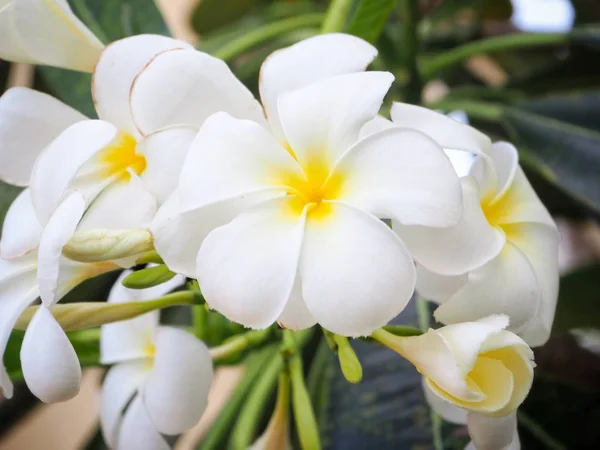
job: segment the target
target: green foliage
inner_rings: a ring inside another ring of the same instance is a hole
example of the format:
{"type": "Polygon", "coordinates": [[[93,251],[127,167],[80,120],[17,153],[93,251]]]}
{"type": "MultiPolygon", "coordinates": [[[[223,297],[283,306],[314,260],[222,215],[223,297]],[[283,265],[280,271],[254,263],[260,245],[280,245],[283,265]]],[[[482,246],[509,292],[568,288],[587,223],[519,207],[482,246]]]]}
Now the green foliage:
{"type": "Polygon", "coordinates": [[[264,4],[273,3],[267,0],[202,0],[198,5],[193,14],[191,20],[195,29],[199,34],[204,35],[241,18],[259,5],[264,4]]]}
{"type": "Polygon", "coordinates": [[[600,304],[598,294],[600,291],[600,265],[593,265],[576,271],[565,276],[561,280],[560,291],[555,318],[553,326],[553,332],[564,332],[574,328],[595,328],[600,329],[600,304]]]}
{"type": "Polygon", "coordinates": [[[362,38],[372,43],[376,42],[381,33],[386,22],[393,9],[396,2],[395,0],[361,0],[349,26],[347,32],[362,38]]]}

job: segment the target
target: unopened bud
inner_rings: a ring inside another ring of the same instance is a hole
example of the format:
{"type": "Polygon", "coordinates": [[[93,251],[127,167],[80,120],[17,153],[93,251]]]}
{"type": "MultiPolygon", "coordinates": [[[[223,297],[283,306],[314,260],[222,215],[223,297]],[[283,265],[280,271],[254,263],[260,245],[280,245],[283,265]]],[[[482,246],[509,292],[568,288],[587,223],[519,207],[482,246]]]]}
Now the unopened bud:
{"type": "Polygon", "coordinates": [[[334,339],[337,345],[337,352],[342,372],[347,381],[351,383],[359,383],[362,379],[362,366],[355,352],[346,337],[334,334],[334,339]]]}
{"type": "Polygon", "coordinates": [[[153,287],[159,285],[172,279],[176,274],[168,269],[166,265],[162,264],[154,267],[149,267],[133,272],[122,280],[122,285],[131,289],[144,289],[153,287]]]}
{"type": "Polygon", "coordinates": [[[149,230],[145,229],[113,230],[111,229],[90,229],[76,232],[63,249],[63,255],[72,260],[82,262],[96,262],[112,260],[116,260],[136,255],[153,250],[153,241],[152,236],[149,230]]]}

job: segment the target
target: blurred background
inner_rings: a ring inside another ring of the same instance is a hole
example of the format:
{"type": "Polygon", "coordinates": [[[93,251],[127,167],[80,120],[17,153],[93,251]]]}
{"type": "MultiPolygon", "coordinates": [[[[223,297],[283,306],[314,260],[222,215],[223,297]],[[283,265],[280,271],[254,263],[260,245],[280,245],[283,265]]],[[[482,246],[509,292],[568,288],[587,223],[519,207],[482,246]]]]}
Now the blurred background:
{"type": "MultiPolygon", "coordinates": [[[[538,194],[558,221],[562,237],[560,256],[562,279],[553,338],[543,347],[536,350],[536,379],[530,395],[518,413],[522,445],[525,450],[600,449],[600,226],[600,27],[600,0],[420,0],[419,61],[424,78],[421,100],[429,107],[448,112],[455,111],[495,139],[509,139],[519,148],[521,161],[538,194]],[[453,49],[488,38],[486,52],[458,53],[453,49]],[[541,46],[523,32],[548,33],[541,46]],[[436,57],[447,52],[453,63],[440,66],[436,57]],[[512,42],[507,36],[526,36],[512,42]]],[[[256,93],[259,65],[270,52],[318,32],[328,2],[319,0],[159,0],[155,6],[152,0],[72,0],[73,9],[97,32],[101,31],[106,42],[141,32],[168,32],[228,61],[237,76],[256,93]]],[[[363,383],[351,386],[343,380],[335,363],[328,366],[321,381],[323,399],[321,423],[327,449],[462,449],[468,439],[465,428],[440,423],[430,412],[421,394],[420,375],[391,352],[358,343],[356,347],[364,367],[363,383]]],[[[98,430],[98,394],[103,372],[99,367],[86,369],[81,394],[70,402],[57,405],[41,405],[22,384],[17,386],[15,397],[9,401],[0,398],[0,450],[42,449],[57,450],[105,448],[98,430]]],[[[355,7],[362,19],[348,22],[347,31],[372,41],[381,51],[374,67],[392,71],[398,80],[389,100],[409,100],[412,80],[402,39],[403,15],[395,0],[357,0],[355,7]]],[[[0,92],[11,86],[32,86],[55,95],[93,117],[94,113],[89,93],[89,76],[52,69],[0,62],[0,92]]],[[[177,441],[176,449],[194,449],[241,376],[238,368],[220,368],[213,390],[210,409],[197,427],[177,441]]],[[[114,275],[89,281],[64,301],[104,299],[114,275]]],[[[19,189],[0,183],[0,219],[19,189]]],[[[399,323],[416,323],[415,311],[407,310],[398,318],[399,323]]],[[[89,350],[92,366],[96,349],[89,350]]],[[[19,345],[17,336],[10,345],[19,345]]]]}

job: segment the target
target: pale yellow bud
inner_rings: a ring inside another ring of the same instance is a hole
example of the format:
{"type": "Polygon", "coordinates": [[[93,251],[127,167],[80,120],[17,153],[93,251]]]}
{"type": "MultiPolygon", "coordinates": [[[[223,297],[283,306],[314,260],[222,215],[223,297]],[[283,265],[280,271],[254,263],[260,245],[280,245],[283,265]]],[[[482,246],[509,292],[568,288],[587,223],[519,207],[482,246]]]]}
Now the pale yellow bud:
{"type": "Polygon", "coordinates": [[[153,250],[153,241],[151,233],[146,229],[113,230],[111,229],[91,229],[76,232],[63,249],[63,255],[72,260],[82,262],[96,262],[112,260],[116,260],[136,255],[153,250]]]}

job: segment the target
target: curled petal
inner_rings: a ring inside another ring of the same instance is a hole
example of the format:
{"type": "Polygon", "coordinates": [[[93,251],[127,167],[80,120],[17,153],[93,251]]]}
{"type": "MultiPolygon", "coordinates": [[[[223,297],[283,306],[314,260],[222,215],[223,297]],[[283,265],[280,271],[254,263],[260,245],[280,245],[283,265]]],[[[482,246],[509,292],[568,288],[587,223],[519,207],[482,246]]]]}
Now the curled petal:
{"type": "Polygon", "coordinates": [[[103,44],[98,39],[74,14],[66,0],[14,0],[15,16],[15,26],[24,47],[31,56],[39,63],[80,71],[91,72],[95,65],[103,48],[103,44]]]}
{"type": "Polygon", "coordinates": [[[415,270],[411,256],[398,238],[383,222],[364,212],[339,203],[333,203],[320,206],[330,208],[322,218],[308,216],[300,263],[303,299],[309,312],[320,325],[335,333],[347,336],[364,336],[387,323],[403,310],[413,294],[415,282],[415,270]]]}
{"type": "Polygon", "coordinates": [[[29,189],[25,189],[17,197],[10,206],[4,219],[0,243],[0,256],[4,259],[13,259],[27,254],[36,249],[39,244],[43,229],[34,210],[29,189]]]}
{"type": "Polygon", "coordinates": [[[22,87],[15,87],[6,91],[0,98],[0,140],[3,144],[0,148],[0,179],[8,183],[26,187],[29,184],[32,170],[37,157],[51,141],[72,124],[85,120],[85,116],[68,106],[48,95],[34,90],[22,87]]]}
{"type": "Polygon", "coordinates": [[[200,419],[206,407],[208,400],[208,394],[212,383],[213,369],[212,360],[207,347],[199,340],[191,334],[185,331],[171,327],[160,327],[157,333],[156,342],[156,355],[153,368],[142,390],[143,400],[150,419],[161,433],[172,435],[178,434],[194,426],[200,419]]]}
{"type": "Polygon", "coordinates": [[[380,217],[394,219],[405,225],[423,225],[433,227],[442,227],[456,225],[462,217],[462,201],[460,182],[442,148],[422,133],[396,127],[369,135],[357,143],[344,155],[335,168],[328,183],[332,185],[339,183],[339,193],[335,199],[380,217]]]}
{"type": "Polygon", "coordinates": [[[255,100],[252,94],[233,74],[225,62],[202,52],[190,50],[164,52],[152,60],[138,75],[131,90],[131,110],[136,126],[143,135],[167,126],[179,124],[191,125],[199,128],[210,115],[221,111],[226,112],[239,119],[247,119],[264,124],[265,120],[261,105],[255,100]]]}
{"type": "Polygon", "coordinates": [[[130,94],[135,80],[138,75],[153,59],[157,55],[166,51],[178,49],[191,49],[191,45],[181,41],[164,36],[143,34],[129,37],[116,41],[107,46],[102,53],[94,70],[92,84],[92,93],[98,115],[101,119],[111,122],[123,131],[135,136],[138,132],[135,126],[130,109],[130,94]]]}
{"type": "Polygon", "coordinates": [[[197,261],[197,277],[208,304],[231,320],[252,328],[265,328],[272,324],[281,314],[290,296],[296,275],[304,231],[305,212],[296,210],[292,196],[263,202],[241,214],[228,224],[211,232],[201,245],[197,261]]]}
{"type": "Polygon", "coordinates": [[[430,407],[440,416],[446,421],[455,424],[467,424],[467,410],[459,407],[453,404],[441,397],[434,391],[428,385],[425,378],[423,378],[423,388],[425,397],[430,407]]]}
{"type": "Polygon", "coordinates": [[[338,33],[330,33],[306,39],[289,47],[276,51],[267,58],[261,67],[259,81],[259,88],[262,102],[265,108],[272,127],[277,138],[283,139],[277,104],[278,99],[284,92],[300,88],[329,77],[342,74],[364,71],[377,55],[377,49],[366,41],[350,35],[338,33]]]}
{"type": "Polygon", "coordinates": [[[63,330],[46,307],[40,307],[27,328],[21,350],[21,360],[24,378],[31,392],[44,402],[49,403],[63,402],[72,398],[78,394],[81,381],[81,369],[77,355],[63,330]]]}

